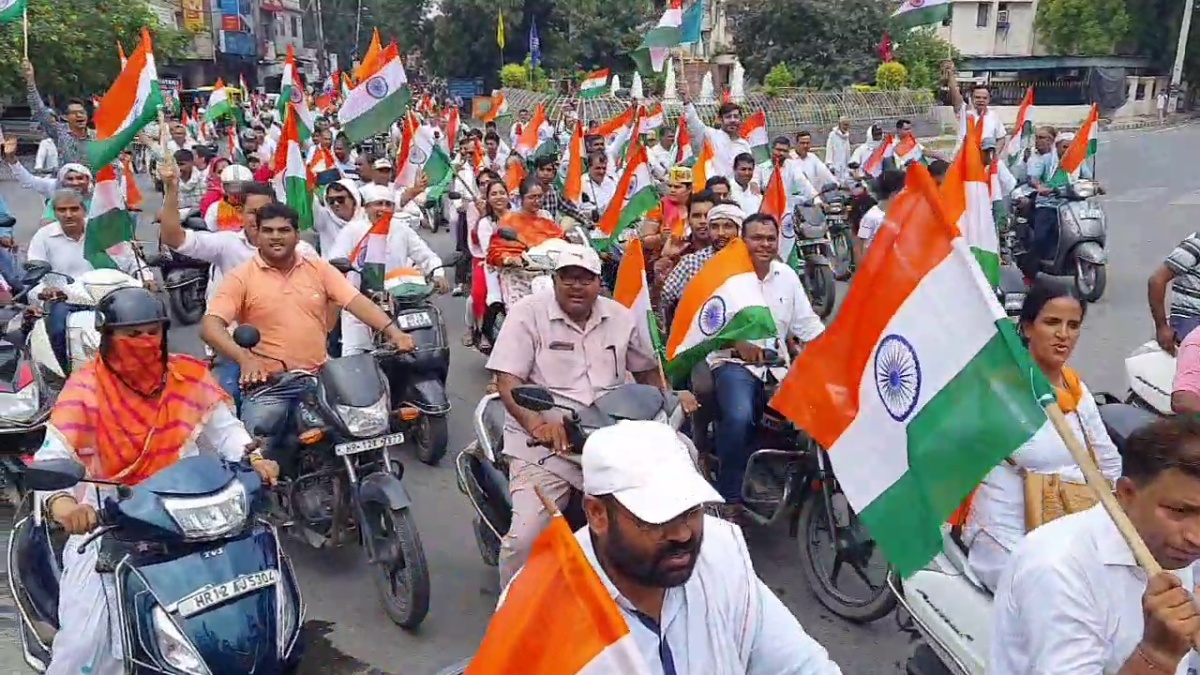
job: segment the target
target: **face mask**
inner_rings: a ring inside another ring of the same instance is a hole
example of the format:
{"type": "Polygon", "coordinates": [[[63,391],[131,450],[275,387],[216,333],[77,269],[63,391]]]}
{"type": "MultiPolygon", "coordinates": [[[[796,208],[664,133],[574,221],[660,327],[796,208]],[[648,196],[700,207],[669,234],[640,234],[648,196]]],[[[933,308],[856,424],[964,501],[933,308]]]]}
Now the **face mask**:
{"type": "Polygon", "coordinates": [[[121,381],[136,392],[145,396],[155,395],[163,385],[166,365],[163,356],[163,335],[141,335],[124,337],[112,337],[103,355],[104,364],[119,377],[121,381]]]}

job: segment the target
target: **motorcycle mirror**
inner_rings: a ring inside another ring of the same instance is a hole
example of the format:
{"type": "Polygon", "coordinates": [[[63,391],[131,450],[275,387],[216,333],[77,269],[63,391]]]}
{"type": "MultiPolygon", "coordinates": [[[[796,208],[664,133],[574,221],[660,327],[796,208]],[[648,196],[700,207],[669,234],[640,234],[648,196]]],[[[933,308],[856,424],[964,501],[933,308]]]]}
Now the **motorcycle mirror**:
{"type": "Polygon", "coordinates": [[[85,475],[85,469],[82,464],[72,459],[51,459],[35,461],[26,466],[23,475],[24,484],[27,489],[42,491],[55,491],[70,488],[82,481],[85,475]]]}
{"type": "Polygon", "coordinates": [[[822,188],[822,192],[832,191],[838,188],[839,184],[835,181],[831,182],[827,182],[822,188]]]}
{"type": "Polygon", "coordinates": [[[235,329],[232,335],[235,343],[244,349],[251,349],[257,345],[261,340],[261,336],[259,330],[252,325],[242,324],[235,329]]]}
{"type": "Polygon", "coordinates": [[[346,258],[336,258],[329,260],[330,265],[344,275],[352,271],[355,269],[350,261],[346,258]]]}
{"type": "Polygon", "coordinates": [[[462,198],[462,194],[456,191],[449,191],[446,195],[449,199],[453,200],[457,200],[462,198]]]}
{"type": "Polygon", "coordinates": [[[852,170],[856,170],[860,168],[860,163],[856,162],[850,162],[847,166],[848,169],[852,170]]]}
{"type": "Polygon", "coordinates": [[[505,227],[497,230],[496,235],[497,236],[506,241],[515,242],[519,242],[519,237],[513,229],[505,227]]]}
{"type": "Polygon", "coordinates": [[[47,275],[52,271],[52,267],[48,262],[39,260],[27,261],[23,266],[24,273],[23,284],[28,287],[36,285],[47,275]]]}
{"type": "Polygon", "coordinates": [[[535,412],[546,412],[556,407],[553,396],[547,389],[537,386],[527,385],[514,388],[512,394],[514,401],[522,407],[535,412]]]}

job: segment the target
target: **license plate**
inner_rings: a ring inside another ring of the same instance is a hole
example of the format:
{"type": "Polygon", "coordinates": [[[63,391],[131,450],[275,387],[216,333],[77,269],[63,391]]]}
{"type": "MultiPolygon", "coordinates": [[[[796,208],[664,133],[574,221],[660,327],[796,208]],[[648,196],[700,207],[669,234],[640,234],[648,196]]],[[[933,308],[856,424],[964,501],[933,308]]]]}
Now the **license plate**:
{"type": "Polygon", "coordinates": [[[394,433],[371,439],[341,443],[334,446],[336,456],[347,456],[403,443],[404,439],[404,433],[394,433]]]}
{"type": "Polygon", "coordinates": [[[403,330],[411,330],[431,327],[434,323],[429,312],[420,312],[418,313],[404,314],[396,316],[396,322],[399,328],[403,330]]]}
{"type": "Polygon", "coordinates": [[[1081,209],[1080,214],[1080,218],[1085,219],[1100,219],[1103,215],[1101,209],[1090,208],[1086,209],[1081,209]]]}
{"type": "Polygon", "coordinates": [[[276,584],[280,578],[280,572],[274,568],[239,577],[216,586],[210,585],[194,592],[178,601],[175,606],[176,612],[184,618],[198,614],[216,605],[276,584]]]}

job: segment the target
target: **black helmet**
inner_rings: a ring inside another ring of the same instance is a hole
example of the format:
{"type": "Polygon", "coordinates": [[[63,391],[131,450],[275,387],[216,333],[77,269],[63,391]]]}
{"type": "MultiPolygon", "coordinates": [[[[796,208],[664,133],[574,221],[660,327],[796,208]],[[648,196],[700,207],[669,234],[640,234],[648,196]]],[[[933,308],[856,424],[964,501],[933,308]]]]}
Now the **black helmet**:
{"type": "Polygon", "coordinates": [[[165,305],[153,292],[141,287],[124,287],[111,291],[101,298],[96,307],[96,329],[102,332],[108,329],[156,323],[163,324],[164,330],[170,326],[169,316],[165,305]]]}

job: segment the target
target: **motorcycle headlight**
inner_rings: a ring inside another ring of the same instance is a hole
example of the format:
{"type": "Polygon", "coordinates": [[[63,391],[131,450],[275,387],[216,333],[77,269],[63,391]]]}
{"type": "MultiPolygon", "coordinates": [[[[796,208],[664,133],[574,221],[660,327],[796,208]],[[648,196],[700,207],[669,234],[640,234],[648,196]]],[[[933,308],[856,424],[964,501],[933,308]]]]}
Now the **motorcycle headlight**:
{"type": "Polygon", "coordinates": [[[219,538],[239,529],[244,525],[249,511],[247,494],[242,483],[235,480],[222,490],[214,494],[201,497],[173,498],[162,498],[163,506],[183,531],[186,539],[203,541],[219,538]]]}
{"type": "Polygon", "coordinates": [[[1096,194],[1096,184],[1088,181],[1080,181],[1074,185],[1072,190],[1077,197],[1084,199],[1092,197],[1096,194]]]}
{"type": "Polygon", "coordinates": [[[152,619],[159,654],[163,661],[177,671],[190,675],[211,675],[211,672],[190,642],[161,606],[155,606],[152,611],[152,619]]]}
{"type": "Polygon", "coordinates": [[[0,418],[16,422],[24,421],[34,417],[39,411],[39,389],[35,380],[15,392],[0,395],[0,418]]]}
{"type": "Polygon", "coordinates": [[[364,407],[356,407],[340,405],[336,405],[336,412],[350,434],[361,438],[375,436],[386,432],[388,427],[388,413],[387,396],[385,395],[372,405],[364,407]]]}

